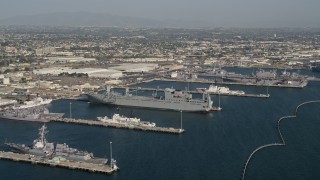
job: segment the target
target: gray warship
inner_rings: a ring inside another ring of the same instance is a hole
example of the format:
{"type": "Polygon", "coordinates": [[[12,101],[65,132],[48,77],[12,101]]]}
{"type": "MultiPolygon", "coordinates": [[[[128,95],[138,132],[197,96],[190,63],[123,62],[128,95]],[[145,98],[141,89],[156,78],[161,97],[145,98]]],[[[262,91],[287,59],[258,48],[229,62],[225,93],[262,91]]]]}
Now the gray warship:
{"type": "Polygon", "coordinates": [[[280,86],[289,87],[302,87],[300,88],[307,86],[308,82],[307,77],[302,75],[300,75],[297,73],[292,73],[288,72],[285,70],[279,75],[278,75],[276,70],[264,71],[266,70],[260,69],[253,73],[252,72],[251,76],[247,76],[237,77],[227,76],[223,77],[223,80],[227,81],[245,83],[251,84],[255,84],[259,86],[271,86],[269,85],[277,86],[282,87],[280,86]]]}
{"type": "Polygon", "coordinates": [[[192,95],[184,91],[178,91],[174,89],[170,88],[166,88],[164,92],[164,96],[158,96],[155,94],[152,96],[141,96],[133,95],[129,93],[129,88],[126,88],[125,93],[120,93],[112,91],[109,85],[104,93],[91,94],[87,94],[89,101],[93,103],[110,104],[108,105],[124,106],[140,108],[146,108],[164,110],[182,111],[189,112],[202,112],[219,111],[222,109],[219,107],[213,107],[211,97],[207,93],[203,93],[202,99],[192,99],[192,95]]]}
{"type": "Polygon", "coordinates": [[[313,63],[311,67],[311,71],[314,72],[319,73],[320,71],[320,64],[318,61],[317,63],[313,63]]]}
{"type": "Polygon", "coordinates": [[[47,108],[43,106],[38,106],[40,107],[21,109],[11,109],[4,112],[0,112],[0,118],[4,119],[13,120],[25,121],[40,122],[48,122],[55,119],[60,118],[65,114],[63,113],[50,113],[48,109],[47,108]]]}
{"type": "MultiPolygon", "coordinates": [[[[93,156],[93,154],[86,151],[81,151],[77,149],[73,148],[71,148],[66,144],[58,144],[50,143],[46,140],[45,135],[48,133],[47,128],[44,124],[39,130],[39,138],[35,140],[34,141],[32,145],[30,146],[24,144],[8,143],[6,141],[5,145],[6,145],[13,150],[19,153],[26,154],[28,154],[40,157],[50,159],[57,158],[61,159],[62,158],[66,160],[73,161],[77,161],[90,163],[97,164],[106,164],[108,160],[109,159],[101,158],[97,158],[93,156]]],[[[114,159],[112,163],[115,168],[116,166],[116,162],[114,159]]]]}

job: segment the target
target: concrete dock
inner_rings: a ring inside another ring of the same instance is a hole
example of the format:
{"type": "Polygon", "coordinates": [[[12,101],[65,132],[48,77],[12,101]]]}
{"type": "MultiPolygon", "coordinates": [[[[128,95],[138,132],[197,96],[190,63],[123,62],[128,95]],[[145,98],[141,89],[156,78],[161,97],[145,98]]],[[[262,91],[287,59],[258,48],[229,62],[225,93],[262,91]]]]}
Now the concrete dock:
{"type": "Polygon", "coordinates": [[[246,82],[222,82],[211,80],[199,79],[191,80],[169,79],[162,79],[156,78],[153,80],[158,81],[164,81],[173,82],[196,83],[214,84],[231,85],[251,86],[264,87],[270,87],[287,88],[302,88],[306,86],[306,85],[301,86],[299,85],[282,84],[276,85],[278,84],[269,85],[271,84],[261,84],[246,82]]]}
{"type": "Polygon", "coordinates": [[[59,167],[64,168],[81,170],[91,172],[110,174],[118,170],[119,169],[112,168],[108,165],[98,164],[89,163],[85,162],[78,162],[65,160],[63,161],[53,161],[49,159],[31,155],[29,154],[21,154],[17,153],[0,151],[0,159],[10,160],[14,161],[25,162],[35,164],[36,164],[59,167]]]}
{"type": "MultiPolygon", "coordinates": [[[[96,120],[77,119],[63,118],[58,118],[54,119],[48,119],[44,120],[32,121],[33,122],[45,123],[52,122],[57,122],[68,123],[84,125],[105,127],[116,128],[129,129],[142,131],[157,132],[163,133],[180,134],[184,133],[186,131],[183,129],[181,129],[169,127],[156,127],[139,125],[129,124],[121,124],[104,122],[96,120]]],[[[21,121],[17,118],[13,119],[9,119],[5,117],[1,117],[4,119],[11,120],[17,120],[21,121]]],[[[211,110],[214,111],[219,111],[222,109],[216,108],[215,108],[211,110]]],[[[20,120],[23,121],[27,121],[25,120],[20,120]]]]}
{"type": "Polygon", "coordinates": [[[147,131],[164,133],[181,134],[185,132],[185,130],[184,129],[180,129],[163,127],[139,126],[133,125],[119,124],[103,122],[94,120],[77,119],[63,118],[59,118],[61,119],[50,120],[56,122],[70,123],[83,125],[98,126],[115,128],[130,129],[143,131],[147,131]]]}

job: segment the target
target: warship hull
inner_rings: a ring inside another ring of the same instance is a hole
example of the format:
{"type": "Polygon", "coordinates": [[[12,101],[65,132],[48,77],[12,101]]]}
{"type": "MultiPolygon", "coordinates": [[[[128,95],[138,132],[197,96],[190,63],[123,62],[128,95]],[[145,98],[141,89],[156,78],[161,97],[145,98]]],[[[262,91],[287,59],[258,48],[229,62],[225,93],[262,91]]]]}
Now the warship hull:
{"type": "Polygon", "coordinates": [[[178,111],[193,112],[207,112],[213,110],[212,108],[207,108],[208,106],[208,102],[194,100],[190,101],[183,101],[162,100],[151,97],[137,96],[119,96],[107,98],[104,95],[100,94],[90,94],[86,96],[88,96],[88,100],[93,103],[98,103],[111,105],[128,107],[141,108],[153,109],[166,110],[178,111]]]}
{"type": "Polygon", "coordinates": [[[4,116],[0,116],[1,119],[11,120],[24,121],[39,122],[48,122],[51,120],[49,119],[45,119],[29,118],[24,118],[16,117],[4,116]]]}
{"type": "Polygon", "coordinates": [[[42,116],[36,117],[38,116],[29,116],[23,117],[8,115],[0,115],[0,119],[13,120],[20,121],[24,121],[39,122],[43,123],[44,122],[49,122],[54,119],[60,118],[65,114],[63,113],[51,113],[49,114],[45,114],[42,116]]]}
{"type": "Polygon", "coordinates": [[[36,149],[33,149],[27,146],[21,144],[7,143],[6,145],[10,148],[18,153],[24,154],[28,154],[42,157],[46,156],[46,153],[44,151],[36,149]]]}
{"type": "Polygon", "coordinates": [[[12,143],[5,143],[5,145],[6,145],[11,149],[16,152],[20,153],[27,154],[29,153],[30,149],[29,147],[24,145],[12,143]]]}

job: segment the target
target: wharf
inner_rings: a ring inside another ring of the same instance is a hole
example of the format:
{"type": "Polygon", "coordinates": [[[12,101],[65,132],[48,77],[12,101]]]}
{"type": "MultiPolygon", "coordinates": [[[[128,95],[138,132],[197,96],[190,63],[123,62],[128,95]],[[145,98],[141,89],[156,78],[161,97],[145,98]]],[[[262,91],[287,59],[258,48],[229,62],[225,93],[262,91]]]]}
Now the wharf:
{"type": "Polygon", "coordinates": [[[35,164],[39,164],[44,165],[58,167],[64,168],[81,170],[91,172],[110,174],[118,170],[119,169],[113,168],[112,169],[109,165],[97,164],[89,163],[85,162],[71,161],[66,160],[64,161],[60,161],[56,162],[49,159],[31,155],[29,154],[20,154],[12,152],[8,152],[0,151],[0,159],[10,160],[24,162],[35,164]]]}
{"type": "Polygon", "coordinates": [[[293,85],[287,84],[289,85],[284,84],[276,85],[265,84],[261,84],[246,82],[228,82],[212,81],[203,79],[199,80],[200,79],[196,80],[188,79],[189,80],[171,79],[159,79],[157,78],[153,80],[160,81],[176,82],[193,83],[197,83],[214,84],[232,85],[250,86],[266,87],[270,87],[287,88],[302,88],[306,86],[294,85],[293,85]]]}
{"type": "Polygon", "coordinates": [[[180,129],[163,127],[154,127],[130,125],[120,124],[110,123],[93,120],[78,119],[66,118],[59,118],[57,119],[51,120],[56,122],[71,123],[84,125],[97,126],[116,128],[131,129],[135,130],[146,131],[157,132],[164,133],[181,134],[185,132],[185,130],[184,129],[180,129]]]}
{"type": "Polygon", "coordinates": [[[319,82],[320,80],[320,78],[314,77],[309,77],[308,79],[307,77],[308,81],[312,81],[319,82]]]}
{"type": "Polygon", "coordinates": [[[234,85],[248,86],[265,87],[269,87],[286,88],[302,88],[306,86],[304,85],[298,85],[282,84],[266,84],[250,83],[234,82],[214,82],[217,84],[234,85]]]}
{"type": "MultiPolygon", "coordinates": [[[[208,94],[213,95],[230,96],[247,97],[264,98],[269,98],[270,96],[270,94],[234,94],[220,93],[208,92],[208,94]]],[[[158,91],[162,92],[166,90],[165,89],[153,88],[145,88],[139,87],[137,88],[129,87],[130,90],[136,90],[140,91],[138,90],[145,91],[158,91]]],[[[202,92],[194,91],[187,91],[185,92],[196,94],[202,94],[202,92]]],[[[122,87],[120,88],[125,88],[126,87],[122,87]]],[[[121,87],[117,87],[119,88],[121,87]]]]}

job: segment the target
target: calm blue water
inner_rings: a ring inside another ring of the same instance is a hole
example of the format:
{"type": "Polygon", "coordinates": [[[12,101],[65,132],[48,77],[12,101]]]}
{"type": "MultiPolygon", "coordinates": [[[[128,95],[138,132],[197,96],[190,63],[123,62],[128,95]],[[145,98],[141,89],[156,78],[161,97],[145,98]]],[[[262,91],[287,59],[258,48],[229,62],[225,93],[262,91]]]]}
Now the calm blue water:
{"type": "MultiPolygon", "coordinates": [[[[121,170],[113,175],[94,174],[80,171],[57,168],[0,160],[0,169],[1,179],[78,179],[166,179],[224,179],[228,180],[235,179],[240,179],[244,163],[251,152],[259,146],[270,143],[280,142],[277,132],[276,123],[280,117],[293,114],[296,106],[304,101],[320,99],[320,83],[313,82],[303,89],[292,89],[270,88],[269,92],[272,97],[268,99],[245,98],[241,97],[221,96],[221,104],[224,111],[206,114],[196,113],[183,113],[183,127],[187,130],[185,134],[181,135],[164,134],[148,132],[56,123],[48,123],[49,132],[47,139],[53,142],[67,143],[72,147],[93,152],[96,156],[109,157],[109,142],[113,141],[113,154],[121,170]]],[[[247,179],[320,179],[318,171],[320,167],[320,114],[320,104],[310,104],[300,109],[298,118],[284,120],[281,127],[288,146],[265,149],[257,154],[248,168],[247,179]]],[[[8,139],[8,141],[30,144],[37,137],[38,129],[42,124],[37,123],[0,120],[0,140],[8,139]]],[[[127,116],[134,115],[144,120],[156,122],[158,126],[180,127],[180,112],[171,112],[139,109],[121,108],[119,113],[127,116]]],[[[118,110],[112,107],[97,105],[92,105],[86,102],[72,101],[72,111],[73,117],[80,118],[94,119],[98,116],[110,115],[118,110]]],[[[64,112],[69,116],[69,100],[59,100],[53,102],[49,109],[53,112],[64,112]]],[[[188,85],[180,83],[151,82],[153,83],[138,85],[149,87],[171,87],[183,89],[188,85]]],[[[228,86],[232,89],[241,89],[253,93],[265,93],[267,89],[263,88],[236,86],[228,86]]],[[[209,86],[201,84],[190,84],[191,88],[209,86]]],[[[213,96],[214,100],[218,98],[213,96]]]]}

